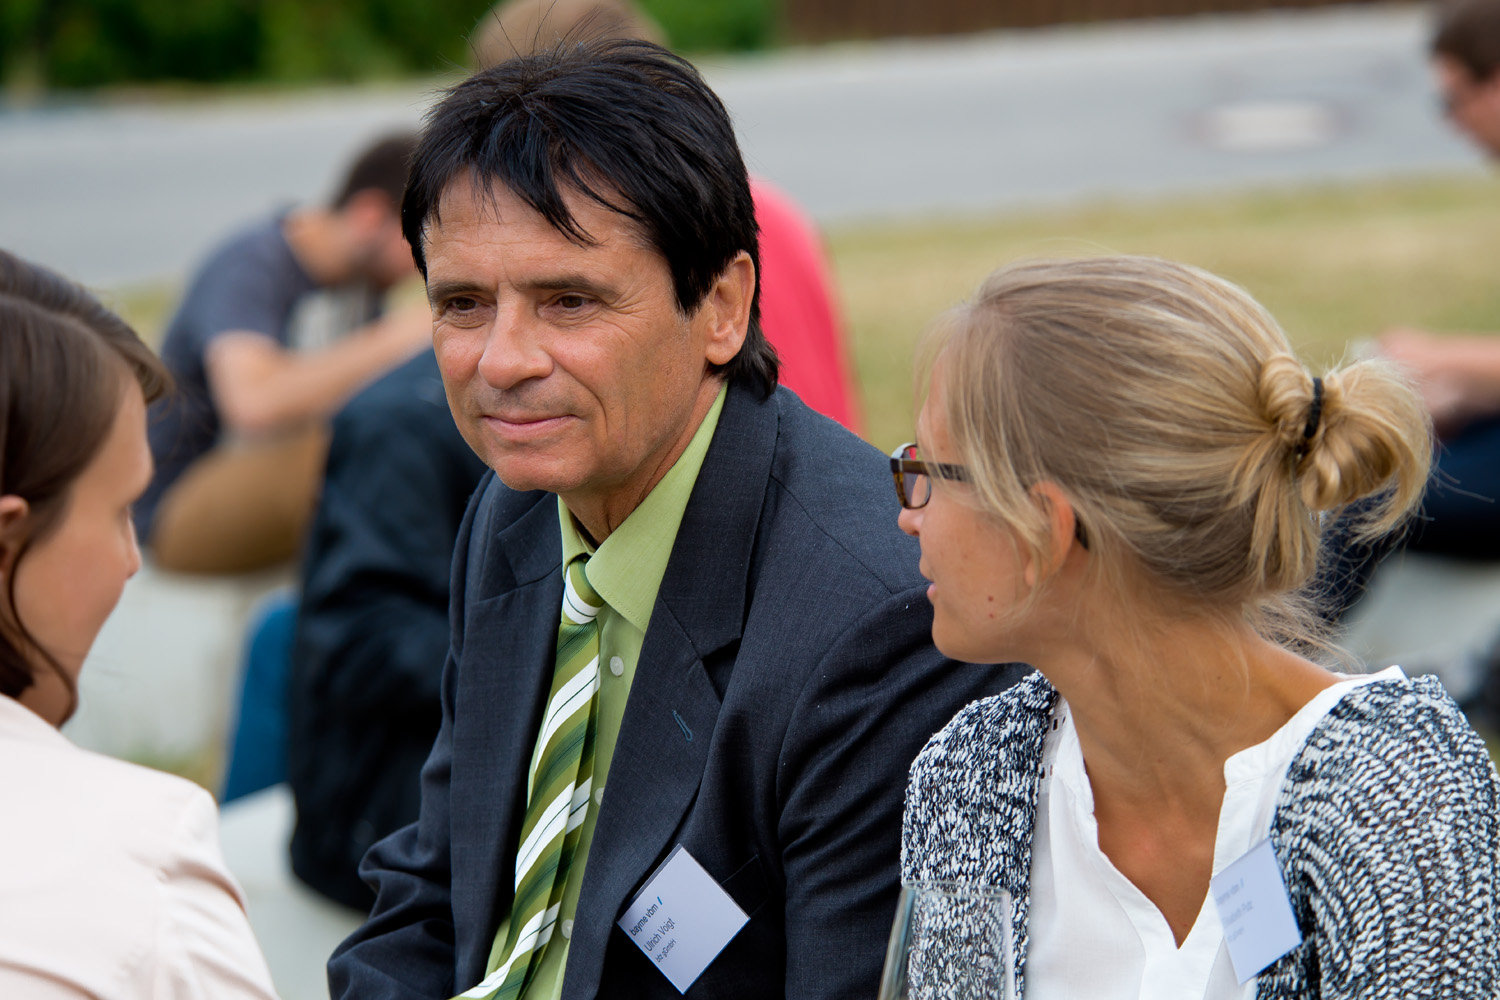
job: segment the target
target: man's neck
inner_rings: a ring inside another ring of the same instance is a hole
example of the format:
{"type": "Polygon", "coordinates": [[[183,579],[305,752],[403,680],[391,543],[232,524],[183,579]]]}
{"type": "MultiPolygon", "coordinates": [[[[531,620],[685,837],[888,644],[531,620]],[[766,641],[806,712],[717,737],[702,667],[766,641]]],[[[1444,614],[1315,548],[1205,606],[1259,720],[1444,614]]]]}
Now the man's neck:
{"type": "Polygon", "coordinates": [[[667,445],[651,456],[627,479],[604,490],[561,494],[562,500],[585,533],[596,544],[602,544],[634,511],[657,486],[685,451],[715,402],[723,383],[718,377],[706,377],[701,383],[688,418],[667,445]]]}

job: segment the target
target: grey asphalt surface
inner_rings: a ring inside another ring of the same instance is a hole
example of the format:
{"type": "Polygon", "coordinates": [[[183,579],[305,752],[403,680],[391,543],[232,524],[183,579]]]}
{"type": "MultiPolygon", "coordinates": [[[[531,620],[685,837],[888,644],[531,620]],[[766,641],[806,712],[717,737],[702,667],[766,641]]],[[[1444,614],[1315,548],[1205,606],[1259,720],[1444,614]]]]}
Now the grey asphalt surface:
{"type": "MultiPolygon", "coordinates": [[[[1481,159],[1440,121],[1426,68],[1426,7],[1393,5],[999,33],[948,39],[839,46],[704,63],[702,69],[734,114],[750,169],[778,182],[824,222],[978,212],[1113,196],[1129,197],[1481,168],[1481,159]]],[[[177,277],[226,230],[275,206],[326,196],[349,154],[379,130],[416,123],[440,81],[286,95],[107,105],[83,104],[0,109],[0,244],[100,286],[177,277]]]]}

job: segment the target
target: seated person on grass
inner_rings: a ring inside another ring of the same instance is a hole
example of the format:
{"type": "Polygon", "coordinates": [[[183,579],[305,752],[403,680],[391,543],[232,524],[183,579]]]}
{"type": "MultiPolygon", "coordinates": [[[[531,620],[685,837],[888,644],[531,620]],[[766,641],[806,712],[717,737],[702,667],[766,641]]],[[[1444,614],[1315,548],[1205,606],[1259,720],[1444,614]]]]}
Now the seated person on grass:
{"type": "Polygon", "coordinates": [[[231,236],[198,268],[166,333],[161,355],[180,389],[174,400],[157,405],[149,432],[157,473],[134,513],[138,532],[160,567],[187,572],[239,572],[274,565],[294,557],[316,496],[327,441],[326,418],[367,382],[406,359],[430,341],[430,317],[424,304],[380,318],[380,300],[388,289],[413,273],[410,251],[400,229],[398,207],[414,137],[404,133],[378,140],[357,159],[329,207],[306,207],[278,213],[231,236]],[[317,348],[298,335],[315,325],[320,306],[324,328],[348,334],[317,348]],[[349,315],[329,317],[341,303],[349,315]]]}
{"type": "MultiPolygon", "coordinates": [[[[1500,561],[1500,334],[1439,335],[1419,329],[1396,328],[1386,331],[1377,341],[1377,352],[1407,370],[1432,417],[1438,440],[1420,515],[1405,531],[1367,545],[1349,543],[1346,530],[1335,533],[1326,607],[1329,617],[1339,617],[1358,599],[1378,561],[1395,548],[1472,561],[1500,561]]],[[[1458,0],[1440,6],[1431,46],[1432,62],[1443,109],[1451,122],[1493,158],[1500,159],[1500,0],[1458,0]]],[[[1474,653],[1488,677],[1463,707],[1482,728],[1495,729],[1500,721],[1500,645],[1500,640],[1474,653]]]]}
{"type": "MultiPolygon", "coordinates": [[[[1500,559],[1500,412],[1500,338],[1492,334],[1440,337],[1426,331],[1398,327],[1385,333],[1379,341],[1379,351],[1411,372],[1431,413],[1443,446],[1438,451],[1438,471],[1424,499],[1425,522],[1414,529],[1406,545],[1417,550],[1468,559],[1500,559]]],[[[1444,109],[1451,121],[1489,155],[1500,159],[1500,0],[1464,0],[1442,7],[1432,45],[1433,63],[1444,109]]]]}

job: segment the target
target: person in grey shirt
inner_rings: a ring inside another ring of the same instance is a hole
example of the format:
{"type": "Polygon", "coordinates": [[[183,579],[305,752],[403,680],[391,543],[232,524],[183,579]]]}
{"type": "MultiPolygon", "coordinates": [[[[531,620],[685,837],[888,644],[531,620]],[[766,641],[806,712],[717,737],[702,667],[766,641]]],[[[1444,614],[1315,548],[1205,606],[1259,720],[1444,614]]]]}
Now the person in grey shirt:
{"type": "Polygon", "coordinates": [[[379,296],[413,272],[410,251],[400,231],[397,206],[414,137],[406,132],[378,140],[355,161],[331,205],[296,208],[247,227],[226,240],[197,270],[166,333],[161,352],[179,391],[155,407],[150,442],[158,471],[134,513],[138,532],[160,567],[187,571],[230,573],[278,563],[293,556],[312,507],[326,447],[326,418],[366,382],[404,360],[429,341],[430,319],[425,304],[377,319],[379,296]],[[347,335],[317,349],[297,350],[292,331],[300,311],[318,292],[361,289],[347,335]]]}

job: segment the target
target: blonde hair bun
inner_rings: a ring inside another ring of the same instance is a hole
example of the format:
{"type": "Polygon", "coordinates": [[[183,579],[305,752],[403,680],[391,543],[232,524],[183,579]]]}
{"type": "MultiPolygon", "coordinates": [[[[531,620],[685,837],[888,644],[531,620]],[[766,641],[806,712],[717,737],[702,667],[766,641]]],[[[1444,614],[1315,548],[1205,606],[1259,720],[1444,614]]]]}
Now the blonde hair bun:
{"type": "Polygon", "coordinates": [[[1308,583],[1318,565],[1320,514],[1364,501],[1366,535],[1390,530],[1420,501],[1430,459],[1430,427],[1422,403],[1394,370],[1376,361],[1360,361],[1314,377],[1295,357],[1277,322],[1240,287],[1197,268],[1150,257],[1114,256],[1016,262],[993,273],[973,300],[938,321],[929,344],[929,370],[937,362],[949,434],[962,462],[970,466],[978,504],[1005,520],[1040,556],[1048,543],[1047,525],[1027,492],[1036,481],[1053,481],[1069,496],[1089,533],[1091,556],[1108,571],[1155,583],[1176,598],[1214,605],[1229,613],[1271,614],[1308,583]]]}

